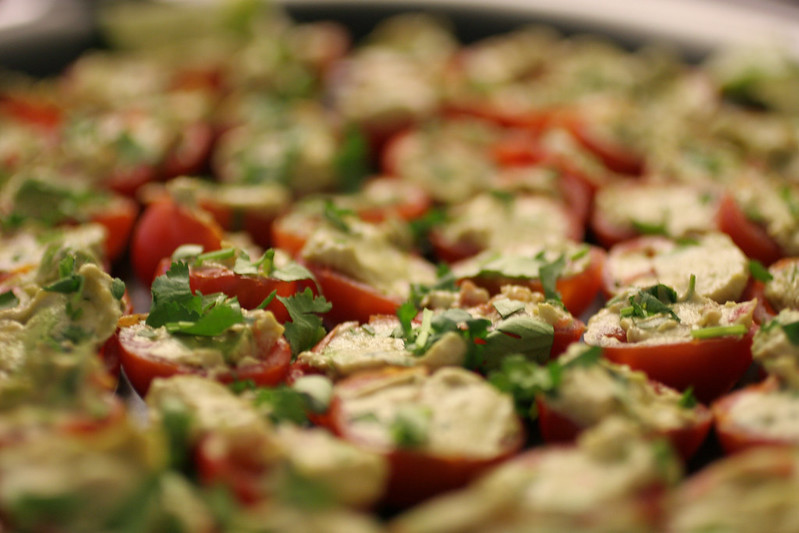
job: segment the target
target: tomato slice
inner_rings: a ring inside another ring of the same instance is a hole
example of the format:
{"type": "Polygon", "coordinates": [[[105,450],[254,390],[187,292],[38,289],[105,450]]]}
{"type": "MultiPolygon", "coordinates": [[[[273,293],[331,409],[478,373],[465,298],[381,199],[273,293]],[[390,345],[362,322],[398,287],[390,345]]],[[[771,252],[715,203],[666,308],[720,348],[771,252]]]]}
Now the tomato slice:
{"type": "MultiPolygon", "coordinates": [[[[696,406],[697,412],[697,420],[692,424],[657,432],[656,434],[668,439],[684,461],[689,460],[696,452],[704,441],[711,428],[713,417],[711,411],[703,405],[699,404],[696,406]]],[[[573,442],[587,427],[581,426],[565,413],[560,412],[548,403],[544,394],[536,397],[536,404],[540,431],[545,441],[549,443],[556,443],[573,442]]],[[[651,385],[658,391],[667,387],[658,382],[650,381],[651,385]]]]}
{"type": "Polygon", "coordinates": [[[112,349],[118,350],[121,365],[134,390],[144,397],[149,389],[152,380],[158,377],[168,377],[181,374],[193,374],[211,377],[223,383],[250,380],[259,386],[270,386],[278,384],[285,379],[291,359],[291,348],[287,341],[282,337],[277,340],[267,353],[258,353],[255,357],[257,362],[234,368],[229,368],[219,371],[189,366],[160,357],[153,353],[153,344],[135,336],[129,326],[144,320],[144,315],[132,315],[122,319],[119,329],[111,339],[118,345],[112,349]]]}
{"type": "Polygon", "coordinates": [[[218,250],[221,244],[222,230],[209,216],[185,209],[166,197],[148,205],[132,232],[131,253],[134,271],[141,281],[149,285],[152,281],[159,263],[163,258],[170,257],[176,248],[184,244],[199,244],[206,251],[218,250]]]}
{"type": "MultiPolygon", "coordinates": [[[[317,293],[315,283],[311,280],[291,281],[284,281],[261,275],[242,275],[222,266],[199,266],[189,265],[189,281],[192,292],[199,292],[205,294],[222,293],[230,297],[236,297],[242,308],[247,309],[255,309],[275,290],[276,296],[273,300],[265,309],[271,311],[279,322],[283,323],[289,319],[289,315],[284,305],[278,300],[277,296],[287,297],[304,290],[307,286],[317,293]]],[[[169,269],[172,262],[171,258],[164,258],[159,264],[155,276],[164,275],[169,269]]]]}
{"type": "Polygon", "coordinates": [[[744,388],[723,396],[712,405],[712,411],[714,416],[716,433],[724,451],[729,454],[737,453],[752,448],[762,446],[796,446],[798,441],[794,438],[779,438],[762,434],[737,422],[731,412],[735,404],[747,398],[760,396],[779,391],[779,385],[776,379],[769,378],[764,381],[744,388]]]}
{"type": "Polygon", "coordinates": [[[91,221],[103,225],[106,229],[105,256],[108,261],[113,263],[124,254],[139,210],[137,204],[131,199],[121,196],[115,196],[106,208],[91,215],[91,221]]]}
{"type": "Polygon", "coordinates": [[[325,316],[326,321],[336,324],[350,320],[355,320],[362,323],[368,322],[371,315],[394,315],[398,307],[403,303],[401,299],[384,295],[369,285],[344,275],[328,267],[308,263],[307,267],[314,275],[321,288],[322,293],[328,301],[332,303],[332,308],[325,316]]]}
{"type": "Polygon", "coordinates": [[[764,229],[748,219],[731,194],[727,193],[721,197],[717,218],[717,222],[720,230],[728,234],[736,245],[750,258],[756,259],[765,265],[770,265],[785,255],[777,242],[772,239],[764,229]]]}
{"type": "MultiPolygon", "coordinates": [[[[491,457],[477,457],[445,455],[394,446],[389,448],[375,448],[379,452],[384,454],[389,463],[390,473],[384,503],[393,508],[408,506],[445,491],[454,489],[465,485],[488,468],[511,457],[521,449],[525,438],[524,432],[520,430],[513,439],[503,442],[502,451],[491,457]]],[[[343,391],[368,390],[372,385],[399,373],[423,371],[420,369],[410,369],[391,368],[374,372],[363,372],[339,382],[336,386],[338,393],[334,393],[328,414],[319,421],[325,424],[338,436],[357,445],[374,448],[369,442],[364,442],[362,436],[353,432],[352,421],[347,417],[343,391]]],[[[431,371],[425,370],[428,375],[431,371]]]]}
{"type": "Polygon", "coordinates": [[[656,345],[621,344],[603,347],[603,356],[616,363],[628,365],[631,369],[644,371],[649,378],[681,391],[693,386],[693,393],[700,402],[708,403],[730,390],[733,386],[744,374],[752,362],[751,347],[752,340],[756,327],[752,326],[745,336],[731,336],[708,339],[696,339],[686,342],[656,345]]]}

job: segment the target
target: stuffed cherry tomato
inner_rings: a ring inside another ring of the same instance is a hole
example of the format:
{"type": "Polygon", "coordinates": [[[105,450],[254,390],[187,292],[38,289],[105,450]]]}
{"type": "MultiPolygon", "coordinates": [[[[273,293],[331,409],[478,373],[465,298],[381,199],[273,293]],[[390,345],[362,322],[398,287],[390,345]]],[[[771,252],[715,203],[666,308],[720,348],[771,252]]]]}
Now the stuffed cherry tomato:
{"type": "Polygon", "coordinates": [[[795,418],[799,408],[799,403],[793,390],[781,387],[776,379],[771,378],[763,382],[733,392],[716,401],[712,407],[715,420],[715,429],[719,440],[726,453],[735,453],[749,448],[761,446],[795,446],[799,441],[799,433],[795,429],[795,418]]]}
{"type": "Polygon", "coordinates": [[[435,268],[431,263],[403,248],[397,243],[404,235],[395,233],[392,225],[380,226],[359,222],[356,217],[332,218],[314,231],[302,249],[300,259],[314,275],[326,299],[332,303],[333,307],[327,318],[333,323],[349,320],[368,321],[369,316],[376,314],[394,314],[398,306],[409,298],[412,284],[433,285],[436,279],[435,268]]]}
{"type": "Polygon", "coordinates": [[[678,297],[675,290],[662,284],[642,289],[629,289],[613,298],[607,305],[589,320],[585,336],[585,343],[603,347],[603,356],[614,362],[645,372],[649,378],[681,391],[691,387],[699,401],[709,402],[726,392],[742,377],[752,361],[753,314],[756,302],[718,304],[695,293],[678,297]]]}
{"type": "Polygon", "coordinates": [[[799,310],[799,258],[793,257],[779,259],[766,270],[762,270],[762,265],[751,265],[752,277],[745,293],[745,298],[758,300],[758,306],[755,317],[759,323],[765,324],[783,309],[799,310]]]}
{"type": "MultiPolygon", "coordinates": [[[[304,267],[293,261],[282,250],[272,249],[268,250],[259,257],[250,258],[241,248],[224,248],[213,252],[183,255],[179,258],[188,262],[190,287],[192,291],[204,294],[222,293],[237,300],[243,309],[255,309],[262,305],[269,297],[273,298],[264,308],[272,312],[281,324],[290,318],[285,306],[278,297],[288,297],[309,287],[313,292],[318,292],[313,275],[304,267]]],[[[166,274],[173,262],[173,258],[164,258],[156,270],[156,276],[166,274]]]]}
{"type": "Polygon", "coordinates": [[[547,298],[560,298],[571,314],[578,315],[587,309],[594,300],[602,285],[602,273],[605,260],[605,252],[598,248],[576,243],[563,242],[558,245],[526,247],[522,246],[515,250],[499,251],[487,250],[469,259],[453,264],[452,269],[459,282],[469,280],[493,294],[499,293],[503,285],[513,284],[526,286],[535,291],[544,293],[547,298]]]}
{"type": "Polygon", "coordinates": [[[521,242],[529,244],[567,240],[581,241],[583,232],[580,221],[559,202],[553,199],[529,195],[519,196],[495,194],[482,194],[449,209],[445,216],[445,222],[435,227],[430,238],[438,258],[447,262],[453,262],[468,258],[486,249],[501,250],[517,245],[521,242]]]}
{"type": "Polygon", "coordinates": [[[669,490],[679,481],[681,466],[666,442],[645,438],[633,424],[617,418],[607,421],[585,432],[575,445],[558,445],[539,447],[523,453],[496,467],[464,489],[450,492],[419,505],[402,514],[393,521],[391,530],[407,533],[434,531],[444,533],[496,531],[498,524],[509,531],[526,531],[532,526],[543,531],[658,531],[665,515],[669,490]],[[451,509],[470,510],[466,512],[452,512],[451,509]],[[607,481],[612,478],[612,488],[607,481]]]}
{"type": "Polygon", "coordinates": [[[660,282],[673,288],[682,296],[691,290],[720,303],[740,300],[749,279],[749,266],[747,258],[725,233],[710,233],[688,239],[677,239],[657,236],[641,237],[616,245],[609,251],[603,275],[605,292],[609,297],[629,287],[647,287],[660,282]]]}
{"type": "Polygon", "coordinates": [[[536,397],[540,431],[547,442],[570,442],[587,428],[592,427],[613,416],[621,416],[640,426],[643,432],[667,438],[684,461],[690,459],[702,443],[711,427],[712,416],[709,410],[697,402],[690,393],[682,394],[657,382],[649,380],[645,374],[600,358],[580,358],[586,351],[575,349],[557,361],[561,369],[559,384],[536,397]]]}
{"type": "Polygon", "coordinates": [[[716,216],[719,203],[718,192],[715,188],[673,184],[647,183],[620,183],[606,186],[597,192],[590,223],[594,234],[603,246],[609,247],[638,236],[655,234],[676,238],[687,238],[717,230],[716,216]]]}
{"type": "Polygon", "coordinates": [[[122,367],[132,386],[141,395],[145,395],[153,379],[180,374],[193,374],[206,375],[223,382],[251,380],[258,385],[275,385],[285,378],[291,358],[290,346],[282,336],[283,329],[269,311],[243,311],[244,321],[228,328],[218,335],[210,336],[170,333],[164,326],[154,328],[146,324],[143,316],[131,315],[130,319],[125,319],[116,335],[122,367]]]}
{"type": "Polygon", "coordinates": [[[407,369],[387,369],[381,372],[362,373],[338,383],[334,390],[334,398],[326,419],[332,430],[346,440],[386,456],[390,465],[390,474],[385,502],[392,506],[406,506],[443,491],[462,486],[491,465],[508,458],[519,450],[524,440],[524,433],[520,422],[514,413],[512,399],[501,394],[479,376],[460,368],[444,368],[431,372],[423,367],[407,369]]]}

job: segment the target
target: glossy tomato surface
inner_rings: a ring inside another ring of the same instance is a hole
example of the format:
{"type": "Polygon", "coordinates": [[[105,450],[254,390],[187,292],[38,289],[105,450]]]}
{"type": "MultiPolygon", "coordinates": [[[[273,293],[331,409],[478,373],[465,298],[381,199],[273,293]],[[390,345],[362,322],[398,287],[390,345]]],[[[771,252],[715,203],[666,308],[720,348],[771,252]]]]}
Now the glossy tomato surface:
{"type": "Polygon", "coordinates": [[[156,270],[162,259],[169,257],[180,246],[186,244],[202,245],[204,251],[219,250],[223,233],[216,223],[200,214],[182,207],[168,199],[164,198],[148,205],[134,228],[131,243],[131,255],[134,271],[142,282],[149,285],[155,277],[156,270]]]}

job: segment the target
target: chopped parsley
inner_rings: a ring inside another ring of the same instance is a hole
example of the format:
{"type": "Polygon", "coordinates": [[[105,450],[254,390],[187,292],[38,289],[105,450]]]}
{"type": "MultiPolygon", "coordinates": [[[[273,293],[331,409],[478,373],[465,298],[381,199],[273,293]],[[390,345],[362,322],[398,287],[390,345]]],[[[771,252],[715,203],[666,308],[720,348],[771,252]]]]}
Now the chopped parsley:
{"type": "Polygon", "coordinates": [[[306,288],[304,292],[295,294],[287,297],[277,296],[278,300],[285,306],[292,321],[285,323],[285,336],[291,346],[293,356],[311,348],[323,338],[326,333],[322,318],[318,315],[326,313],[333,307],[323,296],[315,296],[311,288],[306,288]]]}
{"type": "Polygon", "coordinates": [[[693,392],[693,387],[688,387],[682,394],[678,403],[681,408],[691,409],[697,406],[698,402],[693,392]]]}
{"type": "Polygon", "coordinates": [[[601,358],[602,352],[601,348],[594,346],[590,347],[586,346],[580,354],[564,363],[558,360],[552,361],[545,365],[536,364],[520,354],[509,355],[503,359],[498,370],[491,372],[488,376],[489,382],[501,391],[511,395],[514,399],[517,412],[522,416],[536,417],[535,399],[538,394],[554,394],[561,383],[563,372],[571,368],[582,366],[590,366],[598,363],[601,358]]]}
{"type": "Polygon", "coordinates": [[[146,325],[155,328],[163,326],[172,333],[177,333],[201,336],[215,336],[221,334],[233,325],[244,322],[244,317],[236,298],[229,298],[220,292],[206,296],[191,291],[189,279],[189,268],[187,262],[175,261],[165,275],[156,277],[151,290],[152,296],[151,310],[146,320],[146,325]]]}
{"type": "Polygon", "coordinates": [[[269,417],[273,423],[278,423],[286,421],[298,425],[303,425],[308,422],[307,411],[307,403],[304,395],[288,386],[282,385],[272,388],[264,388],[258,389],[254,402],[255,406],[261,408],[266,408],[269,417]]]}
{"type": "Polygon", "coordinates": [[[0,295],[0,309],[7,309],[16,307],[19,303],[19,300],[12,290],[8,290],[0,295]]]}
{"type": "Polygon", "coordinates": [[[323,219],[336,229],[347,234],[351,232],[350,226],[346,220],[346,217],[355,215],[354,211],[336,206],[332,200],[328,199],[324,203],[323,219]]]}
{"type": "Polygon", "coordinates": [[[756,280],[765,283],[773,280],[773,276],[765,266],[760,262],[756,260],[752,259],[748,263],[750,275],[756,280]]]}
{"type": "Polygon", "coordinates": [[[677,322],[681,322],[679,318],[669,305],[676,303],[678,298],[676,292],[672,288],[662,284],[658,284],[641,290],[628,298],[629,305],[620,310],[620,317],[625,317],[645,318],[660,314],[668,315],[677,322]]]}
{"type": "Polygon", "coordinates": [[[655,223],[651,223],[640,221],[632,220],[631,224],[636,232],[642,235],[668,235],[666,224],[665,222],[655,223]]]}

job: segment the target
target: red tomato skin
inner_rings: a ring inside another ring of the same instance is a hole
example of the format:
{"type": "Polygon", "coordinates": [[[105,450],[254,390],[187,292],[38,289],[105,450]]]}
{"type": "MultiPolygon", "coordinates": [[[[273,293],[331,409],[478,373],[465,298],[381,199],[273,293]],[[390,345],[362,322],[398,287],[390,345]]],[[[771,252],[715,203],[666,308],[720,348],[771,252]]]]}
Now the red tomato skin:
{"type": "Polygon", "coordinates": [[[339,273],[327,267],[309,263],[305,265],[314,275],[319,284],[322,293],[328,301],[332,303],[332,308],[324,317],[326,322],[333,324],[354,320],[365,324],[372,315],[394,315],[403,301],[383,295],[368,285],[339,273]]]}
{"type": "Polygon", "coordinates": [[[112,263],[118,260],[125,252],[139,211],[138,206],[135,202],[125,197],[117,197],[109,205],[110,209],[99,211],[91,217],[93,222],[103,225],[106,229],[106,238],[104,246],[106,259],[112,263]]]}
{"type": "MultiPolygon", "coordinates": [[[[376,450],[385,456],[389,463],[389,477],[383,503],[388,507],[394,509],[405,508],[443,492],[462,487],[489,468],[510,458],[522,448],[526,436],[521,432],[515,440],[507,443],[502,453],[490,458],[476,458],[436,455],[412,450],[395,448],[376,450]]],[[[334,395],[327,415],[318,420],[338,436],[354,444],[368,447],[368,443],[360,442],[359,438],[352,435],[348,428],[348,422],[343,413],[342,400],[334,395]]],[[[360,373],[339,382],[339,387],[360,384],[385,374],[398,371],[395,367],[381,371],[360,373]]]]}
{"type": "Polygon", "coordinates": [[[141,281],[149,285],[152,281],[159,263],[163,258],[170,257],[176,248],[184,244],[200,244],[205,251],[219,250],[223,231],[213,221],[200,218],[188,210],[167,199],[162,199],[148,205],[134,228],[131,243],[131,255],[134,271],[141,281]]]}
{"type": "Polygon", "coordinates": [[[271,241],[275,247],[279,248],[285,251],[290,255],[295,258],[299,256],[309,237],[312,229],[304,233],[299,233],[291,229],[289,224],[284,223],[284,218],[280,217],[275,220],[271,226],[271,241]]]}
{"type": "Polygon", "coordinates": [[[601,160],[605,167],[615,172],[635,176],[641,175],[644,167],[643,160],[640,156],[620,145],[599,138],[592,134],[589,125],[575,117],[566,121],[566,127],[584,148],[590,151],[601,160]]]}
{"type": "Polygon", "coordinates": [[[570,320],[566,319],[554,324],[554,335],[553,342],[550,353],[550,357],[554,359],[558,357],[565,352],[569,345],[580,340],[585,330],[585,324],[576,317],[570,320]]]}
{"type": "MultiPolygon", "coordinates": [[[[566,414],[551,408],[544,395],[538,395],[536,401],[540,431],[546,443],[567,443],[574,442],[579,434],[588,427],[580,427],[575,421],[566,414]]],[[[712,426],[713,417],[709,409],[699,403],[698,410],[699,420],[694,424],[657,433],[658,435],[668,439],[683,461],[687,461],[694,455],[706,438],[712,426]]],[[[665,387],[657,382],[651,382],[657,388],[665,387]]]]}
{"type": "Polygon", "coordinates": [[[731,194],[725,193],[721,198],[717,215],[717,223],[720,230],[728,234],[735,244],[749,257],[757,260],[767,266],[781,258],[784,254],[778,243],[771,238],[765,230],[748,219],[731,194]]]}
{"type": "Polygon", "coordinates": [[[764,381],[735,391],[720,398],[712,406],[715,423],[715,430],[719,441],[726,454],[735,454],[755,447],[772,446],[795,447],[798,441],[788,439],[781,439],[763,436],[736,424],[729,414],[735,403],[736,403],[748,395],[773,392],[780,388],[775,378],[769,378],[764,381]]]}
{"type": "MultiPolygon", "coordinates": [[[[574,316],[579,316],[593,303],[603,284],[603,273],[606,257],[605,251],[597,247],[590,247],[590,260],[585,270],[572,276],[559,278],[556,283],[556,287],[567,310],[574,316]]],[[[524,280],[503,278],[476,277],[478,278],[467,278],[476,285],[484,288],[492,294],[499,294],[502,286],[509,284],[525,285],[534,291],[543,292],[543,287],[539,279],[524,280]]],[[[461,279],[459,283],[465,280],[461,279]]]]}
{"type": "MultiPolygon", "coordinates": [[[[199,292],[203,294],[223,293],[229,297],[236,297],[242,308],[251,310],[256,308],[275,290],[276,295],[272,302],[264,308],[273,313],[278,322],[283,323],[289,319],[288,311],[276,296],[286,297],[291,296],[297,292],[302,292],[307,287],[311,288],[314,293],[318,292],[312,280],[304,280],[287,282],[263,276],[241,275],[223,267],[199,267],[189,266],[189,281],[192,292],[199,292]]],[[[172,258],[163,258],[156,270],[156,277],[164,274],[171,268],[172,258]]]]}
{"type": "MultiPolygon", "coordinates": [[[[233,368],[211,375],[204,369],[191,367],[149,355],[146,349],[136,345],[136,342],[129,338],[124,325],[112,337],[117,344],[122,368],[135,391],[141,396],[145,397],[152,381],[157,377],[167,377],[186,374],[208,376],[223,383],[251,380],[258,386],[273,386],[285,381],[291,359],[291,349],[287,341],[281,337],[270,351],[256,363],[238,368],[233,368]]],[[[137,320],[143,320],[143,316],[130,316],[130,324],[134,324],[137,320]]]]}
{"type": "Polygon", "coordinates": [[[694,396],[703,404],[708,404],[731,389],[736,382],[742,377],[752,362],[751,347],[752,338],[757,327],[753,325],[746,334],[740,337],[726,337],[697,340],[671,344],[640,346],[633,344],[626,344],[603,347],[603,356],[618,364],[625,364],[633,369],[645,372],[649,378],[681,391],[693,386],[694,396]]]}

